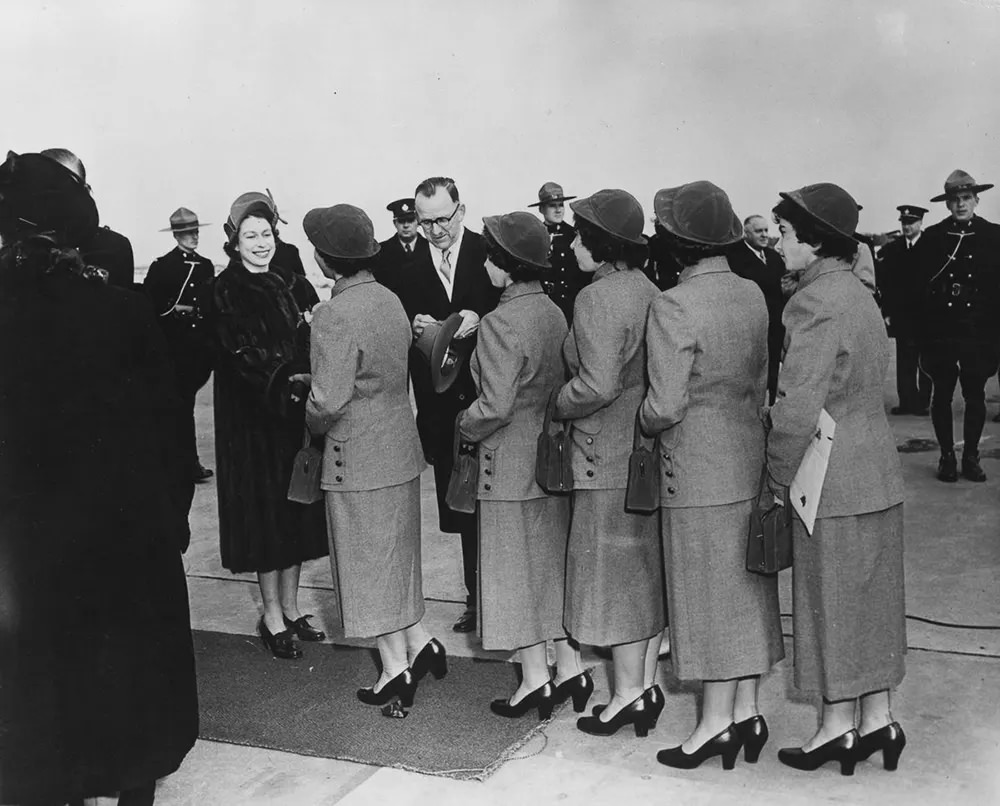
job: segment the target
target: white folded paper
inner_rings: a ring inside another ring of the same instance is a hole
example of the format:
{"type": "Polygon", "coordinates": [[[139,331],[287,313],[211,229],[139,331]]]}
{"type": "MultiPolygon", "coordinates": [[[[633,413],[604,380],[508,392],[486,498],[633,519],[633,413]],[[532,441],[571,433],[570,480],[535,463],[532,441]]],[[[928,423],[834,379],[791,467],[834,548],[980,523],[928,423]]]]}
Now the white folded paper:
{"type": "Polygon", "coordinates": [[[790,487],[791,502],[810,535],[812,533],[831,452],[836,426],[835,422],[826,410],[822,408],[815,432],[806,450],[800,465],[790,487]]]}

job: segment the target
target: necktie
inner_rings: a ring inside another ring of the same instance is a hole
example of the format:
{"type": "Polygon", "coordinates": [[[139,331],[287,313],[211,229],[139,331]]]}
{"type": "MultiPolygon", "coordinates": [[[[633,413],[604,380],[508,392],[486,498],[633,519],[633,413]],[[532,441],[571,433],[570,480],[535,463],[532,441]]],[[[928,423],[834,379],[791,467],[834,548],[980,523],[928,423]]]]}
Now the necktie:
{"type": "Polygon", "coordinates": [[[762,263],[766,265],[767,261],[765,253],[763,251],[759,251],[761,252],[758,252],[758,256],[762,263]]]}
{"type": "Polygon", "coordinates": [[[404,247],[405,251],[408,255],[412,253],[412,249],[410,244],[405,244],[404,247]]]}
{"type": "Polygon", "coordinates": [[[442,252],[442,257],[440,267],[440,271],[447,281],[451,283],[452,277],[452,268],[450,262],[450,258],[449,251],[447,250],[442,252]]]}

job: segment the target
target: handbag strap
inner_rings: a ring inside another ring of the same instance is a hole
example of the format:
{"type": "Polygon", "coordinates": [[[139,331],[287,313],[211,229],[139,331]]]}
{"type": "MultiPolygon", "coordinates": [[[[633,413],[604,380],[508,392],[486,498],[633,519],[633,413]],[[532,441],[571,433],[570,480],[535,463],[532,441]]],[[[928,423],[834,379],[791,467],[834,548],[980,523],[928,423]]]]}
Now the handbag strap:
{"type": "Polygon", "coordinates": [[[634,422],[632,451],[635,451],[642,447],[642,436],[640,422],[641,402],[639,408],[637,408],[634,422]]]}
{"type": "Polygon", "coordinates": [[[304,429],[304,433],[302,449],[308,448],[311,444],[312,440],[312,435],[307,425],[304,429]]]}
{"type": "Polygon", "coordinates": [[[461,436],[459,424],[462,416],[465,410],[463,410],[458,412],[455,418],[453,437],[453,466],[457,465],[460,450],[461,436]]]}

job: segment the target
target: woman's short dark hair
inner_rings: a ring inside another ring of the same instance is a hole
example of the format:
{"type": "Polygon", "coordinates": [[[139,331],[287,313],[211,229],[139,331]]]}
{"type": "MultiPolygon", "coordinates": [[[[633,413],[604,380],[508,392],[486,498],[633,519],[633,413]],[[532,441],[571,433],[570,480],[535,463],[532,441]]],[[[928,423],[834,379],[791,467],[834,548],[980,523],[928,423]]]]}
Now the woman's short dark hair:
{"type": "Polygon", "coordinates": [[[799,241],[817,247],[817,256],[835,258],[850,262],[857,256],[858,242],[826,225],[811,216],[795,203],[787,199],[782,199],[772,210],[775,219],[784,219],[792,225],[799,241]]]}
{"type": "Polygon", "coordinates": [[[702,260],[713,257],[724,256],[730,247],[726,246],[703,244],[678,237],[661,225],[657,224],[657,233],[663,238],[663,246],[682,268],[690,267],[702,260]]]}
{"type": "Polygon", "coordinates": [[[484,228],[483,233],[488,258],[499,268],[510,276],[513,282],[526,282],[538,279],[543,269],[539,267],[519,261],[499,244],[488,229],[484,228]]]}
{"type": "Polygon", "coordinates": [[[316,253],[327,267],[343,277],[351,277],[363,270],[370,270],[374,262],[374,257],[366,258],[341,258],[326,254],[317,249],[316,253]]]}
{"type": "Polygon", "coordinates": [[[615,263],[622,260],[630,269],[640,268],[645,264],[648,254],[648,248],[646,244],[634,244],[610,234],[589,221],[578,216],[574,222],[582,243],[588,250],[596,263],[615,263]]]}

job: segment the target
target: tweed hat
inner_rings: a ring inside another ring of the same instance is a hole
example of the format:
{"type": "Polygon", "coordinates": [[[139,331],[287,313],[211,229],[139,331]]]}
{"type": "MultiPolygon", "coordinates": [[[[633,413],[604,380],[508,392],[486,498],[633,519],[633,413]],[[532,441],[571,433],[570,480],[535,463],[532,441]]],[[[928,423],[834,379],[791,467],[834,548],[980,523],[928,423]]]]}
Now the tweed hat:
{"type": "Polygon", "coordinates": [[[372,257],[379,252],[380,246],[374,237],[374,227],[369,217],[362,209],[349,204],[339,204],[326,208],[314,208],[305,215],[302,226],[307,238],[319,252],[334,258],[359,260],[372,257]]]}
{"type": "Polygon", "coordinates": [[[570,205],[575,215],[588,221],[607,233],[624,241],[639,245],[645,245],[646,241],[642,234],[644,223],[644,213],[638,200],[628,192],[620,189],[603,189],[570,205]]]}
{"type": "Polygon", "coordinates": [[[944,184],[944,193],[938,195],[930,199],[931,202],[938,202],[945,201],[950,197],[960,192],[967,192],[976,193],[993,188],[994,184],[977,184],[973,177],[966,172],[960,169],[956,169],[949,174],[944,184]]]}
{"type": "Polygon", "coordinates": [[[547,229],[534,215],[524,212],[515,212],[504,215],[483,217],[485,227],[499,246],[516,260],[538,268],[546,269],[551,268],[548,258],[551,242],[547,229]]]}
{"type": "Polygon", "coordinates": [[[800,208],[811,218],[840,234],[855,240],[858,221],[859,206],[853,197],[844,189],[832,183],[818,183],[805,186],[796,190],[778,193],[782,198],[790,201],[800,208]]]}
{"type": "Polygon", "coordinates": [[[244,220],[251,215],[256,215],[268,221],[274,227],[278,219],[277,212],[272,199],[263,193],[255,192],[247,192],[242,194],[232,203],[228,219],[223,225],[224,231],[228,239],[232,241],[244,220]]]}
{"type": "Polygon", "coordinates": [[[667,230],[680,239],[710,246],[727,246],[738,242],[744,237],[743,227],[734,212],[727,193],[709,181],[697,181],[679,186],[659,190],[654,196],[654,210],[658,221],[667,230]]]}

